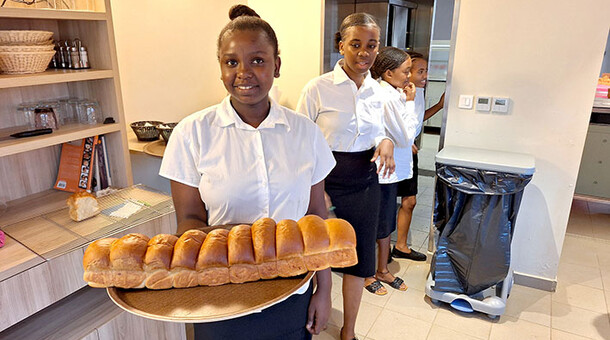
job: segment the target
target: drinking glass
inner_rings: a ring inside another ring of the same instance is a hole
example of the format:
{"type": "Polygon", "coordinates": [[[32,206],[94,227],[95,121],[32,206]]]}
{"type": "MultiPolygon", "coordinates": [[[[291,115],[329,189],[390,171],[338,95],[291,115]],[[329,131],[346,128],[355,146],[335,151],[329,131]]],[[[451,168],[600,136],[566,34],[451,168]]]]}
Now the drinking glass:
{"type": "Polygon", "coordinates": [[[81,124],[97,124],[102,122],[103,117],[100,106],[97,102],[92,100],[90,101],[87,100],[80,103],[78,107],[79,107],[79,120],[81,124]]]}
{"type": "Polygon", "coordinates": [[[45,128],[58,129],[58,125],[56,116],[52,108],[48,107],[46,108],[37,108],[34,110],[35,118],[35,128],[40,129],[45,128]]]}
{"type": "Polygon", "coordinates": [[[22,116],[24,118],[25,124],[28,128],[33,129],[35,128],[35,116],[34,111],[36,108],[36,104],[34,103],[21,103],[17,108],[17,110],[22,116]]]}

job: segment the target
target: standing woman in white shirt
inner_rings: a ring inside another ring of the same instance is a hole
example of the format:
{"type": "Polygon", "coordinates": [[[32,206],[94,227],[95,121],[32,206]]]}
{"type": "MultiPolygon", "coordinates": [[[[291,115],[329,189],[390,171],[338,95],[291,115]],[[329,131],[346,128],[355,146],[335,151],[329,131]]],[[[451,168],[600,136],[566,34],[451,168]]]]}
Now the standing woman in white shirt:
{"type": "MultiPolygon", "coordinates": [[[[392,251],[391,256],[395,258],[409,259],[415,261],[426,261],[426,255],[414,249],[411,249],[407,243],[408,239],[408,235],[416,202],[416,196],[418,192],[418,148],[414,143],[412,146],[412,165],[413,175],[410,179],[403,181],[399,184],[398,194],[401,198],[401,205],[398,212],[397,225],[397,241],[392,251]]],[[[427,83],[428,69],[428,64],[424,56],[416,52],[411,52],[412,66],[410,81],[416,86],[415,105],[415,109],[418,119],[418,123],[416,133],[416,137],[420,134],[424,121],[431,117],[443,108],[444,102],[444,93],[441,97],[438,103],[425,110],[424,90],[427,83]]]]}
{"type": "Polygon", "coordinates": [[[364,13],[354,13],[344,19],[337,35],[338,49],[344,57],[336,65],[334,70],[311,80],[302,91],[296,110],[309,117],[320,127],[333,152],[337,164],[325,181],[326,191],[329,195],[334,206],[336,215],[350,222],[356,231],[357,241],[358,265],[338,270],[343,273],[343,302],[344,316],[341,339],[352,339],[356,336],[354,329],[363,289],[364,279],[375,274],[375,244],[378,219],[380,194],[375,161],[379,157],[380,169],[384,169],[384,174],[393,172],[393,142],[386,137],[383,122],[383,97],[380,86],[368,73],[378,52],[380,29],[371,15],[364,13]]]}
{"type": "MultiPolygon", "coordinates": [[[[279,77],[280,63],[277,39],[272,27],[247,6],[237,5],[230,10],[231,22],[224,27],[218,38],[218,55],[223,83],[229,94],[221,103],[190,115],[182,120],[175,128],[167,146],[159,174],[171,180],[171,189],[177,217],[179,233],[192,229],[221,225],[250,224],[263,217],[270,217],[277,221],[284,219],[298,220],[306,214],[315,214],[323,218],[327,217],[324,195],[324,179],[335,165],[331,152],[319,128],[308,119],[278,104],[269,98],[268,93],[272,86],[274,78],[279,77]]],[[[312,296],[312,284],[304,294],[295,294],[286,300],[256,313],[230,320],[211,323],[194,324],[196,339],[309,339],[324,329],[330,313],[330,270],[316,272],[317,288],[312,296]]]]}
{"type": "Polygon", "coordinates": [[[389,178],[379,177],[381,192],[379,219],[377,234],[378,255],[377,260],[377,270],[375,275],[365,279],[365,287],[369,292],[379,295],[384,295],[388,292],[381,282],[388,284],[392,288],[404,291],[408,288],[402,279],[393,275],[388,268],[390,249],[390,234],[396,229],[396,201],[398,192],[402,182],[412,177],[412,154],[411,149],[418,124],[418,117],[415,111],[415,85],[409,81],[412,63],[410,57],[406,52],[395,47],[382,47],[371,69],[371,75],[374,79],[378,79],[381,86],[387,94],[387,99],[384,104],[384,118],[387,132],[397,144],[394,150],[395,171],[389,178]]]}

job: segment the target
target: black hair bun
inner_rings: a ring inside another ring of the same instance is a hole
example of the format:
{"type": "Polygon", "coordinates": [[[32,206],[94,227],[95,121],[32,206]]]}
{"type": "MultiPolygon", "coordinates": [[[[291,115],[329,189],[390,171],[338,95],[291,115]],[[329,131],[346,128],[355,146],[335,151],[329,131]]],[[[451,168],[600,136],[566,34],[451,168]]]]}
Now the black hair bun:
{"type": "Polygon", "coordinates": [[[260,17],[254,10],[247,6],[246,5],[238,4],[230,8],[229,12],[229,16],[230,20],[233,20],[238,17],[243,16],[252,16],[260,18],[260,17]]]}

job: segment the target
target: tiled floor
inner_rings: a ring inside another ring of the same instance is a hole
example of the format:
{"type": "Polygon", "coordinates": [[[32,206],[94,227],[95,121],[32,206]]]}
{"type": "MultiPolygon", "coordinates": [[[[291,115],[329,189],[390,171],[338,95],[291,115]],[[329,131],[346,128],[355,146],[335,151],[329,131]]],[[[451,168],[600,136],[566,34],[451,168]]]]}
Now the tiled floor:
{"type": "MultiPolygon", "coordinates": [[[[469,314],[456,311],[444,304],[434,305],[424,293],[425,281],[430,264],[405,260],[392,261],[389,270],[404,279],[409,288],[406,292],[390,289],[386,296],[377,296],[364,291],[356,328],[358,339],[407,339],[411,340],[430,339],[550,339],[558,340],[579,339],[610,339],[610,203],[574,201],[559,268],[557,291],[553,293],[516,285],[512,289],[505,314],[499,318],[493,320],[480,313],[469,314]]],[[[413,247],[423,252],[427,250],[428,227],[432,209],[433,178],[420,176],[418,200],[413,222],[411,237],[413,247]]],[[[342,322],[341,277],[333,272],[333,290],[332,313],[327,330],[313,339],[339,339],[339,332],[342,322]]]]}

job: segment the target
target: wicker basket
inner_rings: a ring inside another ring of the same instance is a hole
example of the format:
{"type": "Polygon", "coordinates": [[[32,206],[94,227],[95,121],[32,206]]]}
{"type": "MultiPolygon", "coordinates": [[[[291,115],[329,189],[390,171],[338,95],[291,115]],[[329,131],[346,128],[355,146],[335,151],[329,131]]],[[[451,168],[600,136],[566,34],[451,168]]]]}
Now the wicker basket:
{"type": "Polygon", "coordinates": [[[7,46],[0,45],[0,52],[39,52],[52,51],[54,50],[54,46],[53,44],[50,44],[46,45],[5,45],[7,46]]]}
{"type": "Polygon", "coordinates": [[[23,74],[44,72],[48,66],[56,51],[46,51],[44,52],[0,52],[0,70],[2,73],[13,74],[23,74]]]}
{"type": "Polygon", "coordinates": [[[49,31],[18,30],[0,30],[0,45],[33,45],[48,44],[51,39],[53,35],[53,32],[49,31]]]}

